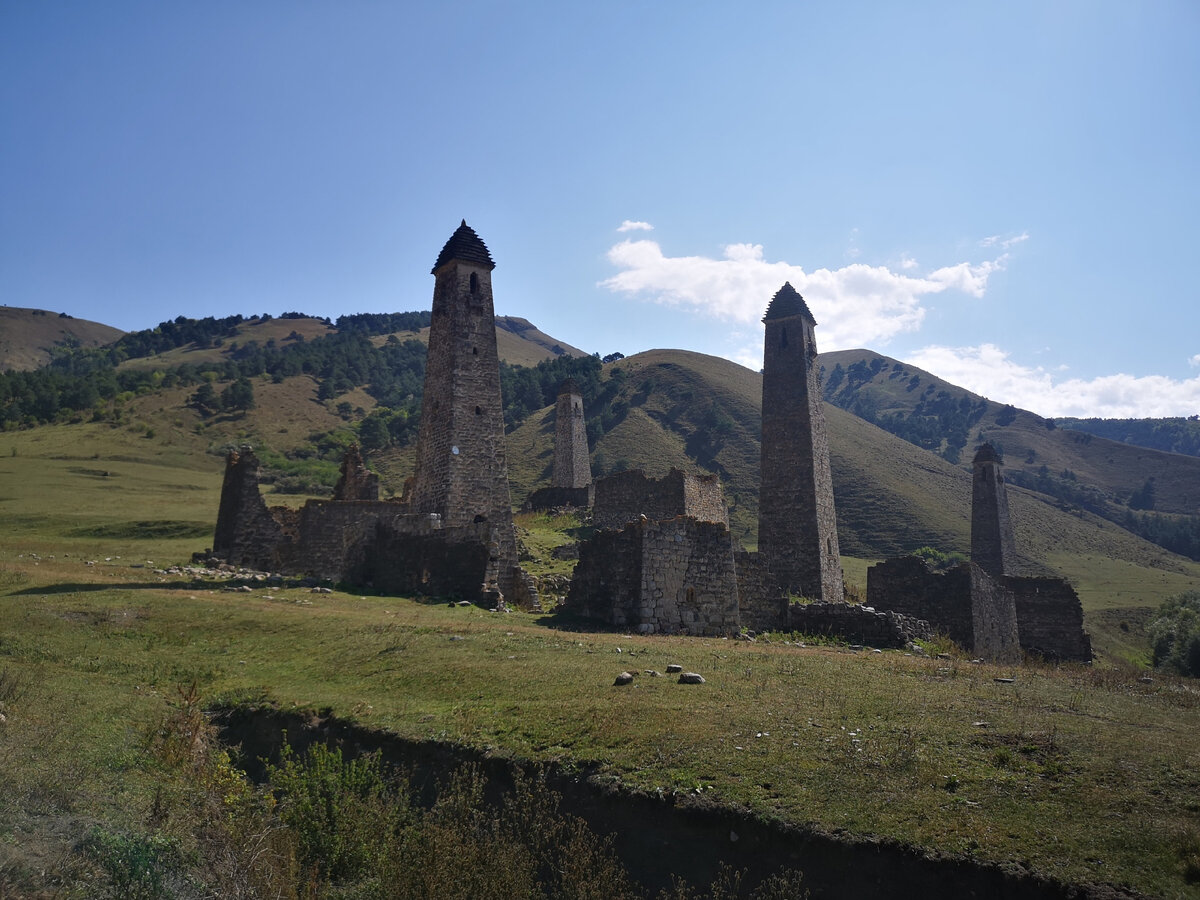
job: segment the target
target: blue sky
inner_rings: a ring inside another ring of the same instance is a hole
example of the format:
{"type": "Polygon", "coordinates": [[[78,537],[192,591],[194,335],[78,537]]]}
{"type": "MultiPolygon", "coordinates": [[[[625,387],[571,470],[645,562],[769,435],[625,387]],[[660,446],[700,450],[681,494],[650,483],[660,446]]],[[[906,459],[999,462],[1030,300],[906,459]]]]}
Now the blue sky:
{"type": "Polygon", "coordinates": [[[0,300],[139,329],[172,317],[299,311],[319,315],[428,308],[433,288],[429,269],[442,244],[464,216],[494,252],[497,312],[525,317],[559,339],[600,354],[679,346],[759,366],[762,310],[785,279],[803,292],[817,320],[820,350],[871,347],[999,400],[1051,415],[1155,416],[1200,414],[1200,296],[1195,277],[1200,197],[1200,3],[1182,2],[830,3],[626,3],[110,2],[8,1],[0,5],[0,300]]]}

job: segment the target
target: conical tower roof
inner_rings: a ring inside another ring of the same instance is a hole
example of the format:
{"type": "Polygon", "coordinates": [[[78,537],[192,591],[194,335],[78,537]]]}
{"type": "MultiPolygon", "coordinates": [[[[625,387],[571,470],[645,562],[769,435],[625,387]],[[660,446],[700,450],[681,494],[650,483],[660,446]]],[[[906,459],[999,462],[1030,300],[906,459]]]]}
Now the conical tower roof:
{"type": "Polygon", "coordinates": [[[785,283],[772,299],[764,316],[763,321],[780,318],[802,315],[815,326],[816,323],[802,296],[791,286],[789,281],[785,283]]]}
{"type": "Polygon", "coordinates": [[[434,273],[449,261],[456,260],[467,262],[494,269],[495,265],[486,246],[473,229],[468,226],[464,219],[443,247],[431,272],[434,273]]]}

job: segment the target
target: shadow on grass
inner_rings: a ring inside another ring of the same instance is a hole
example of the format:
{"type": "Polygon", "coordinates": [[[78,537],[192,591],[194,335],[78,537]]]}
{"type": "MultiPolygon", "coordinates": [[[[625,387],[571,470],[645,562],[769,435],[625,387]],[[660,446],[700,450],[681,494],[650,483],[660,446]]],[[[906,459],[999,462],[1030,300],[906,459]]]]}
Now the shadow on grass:
{"type": "Polygon", "coordinates": [[[243,586],[250,586],[256,591],[278,590],[313,587],[313,582],[275,583],[270,584],[232,579],[228,581],[217,582],[194,580],[160,581],[150,582],[120,582],[109,584],[95,582],[81,583],[58,583],[41,587],[27,587],[17,591],[9,592],[9,596],[29,596],[97,592],[113,590],[155,590],[160,591],[183,590],[216,590],[233,593],[243,586]]]}

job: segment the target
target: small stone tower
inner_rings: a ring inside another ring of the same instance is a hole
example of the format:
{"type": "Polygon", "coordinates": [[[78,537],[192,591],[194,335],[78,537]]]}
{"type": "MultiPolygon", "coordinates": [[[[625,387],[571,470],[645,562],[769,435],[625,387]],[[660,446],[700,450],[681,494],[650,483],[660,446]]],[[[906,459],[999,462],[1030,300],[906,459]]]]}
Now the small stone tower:
{"type": "Polygon", "coordinates": [[[491,277],[495,265],[485,244],[464,221],[444,245],[432,269],[435,283],[416,465],[409,497],[410,509],[417,514],[439,516],[443,529],[487,525],[491,559],[489,580],[509,597],[519,572],[506,463],[504,429],[491,277]]]}
{"type": "Polygon", "coordinates": [[[592,482],[581,391],[574,379],[568,378],[561,385],[557,395],[555,450],[551,487],[562,488],[587,488],[592,482]]]}
{"type": "Polygon", "coordinates": [[[1005,484],[998,456],[990,443],[985,443],[978,450],[973,460],[973,479],[971,525],[971,561],[995,579],[1015,573],[1016,554],[1005,484]]]}
{"type": "Polygon", "coordinates": [[[765,326],[763,374],[761,460],[759,506],[759,552],[776,587],[784,592],[827,601],[842,601],[843,590],[826,425],[816,361],[815,321],[801,295],[787,282],[772,299],[763,319],[765,326]]]}

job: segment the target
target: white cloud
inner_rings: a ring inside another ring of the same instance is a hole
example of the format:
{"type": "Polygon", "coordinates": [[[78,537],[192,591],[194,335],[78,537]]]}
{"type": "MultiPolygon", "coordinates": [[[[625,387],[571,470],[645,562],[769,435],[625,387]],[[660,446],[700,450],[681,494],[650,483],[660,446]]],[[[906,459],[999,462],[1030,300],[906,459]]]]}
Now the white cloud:
{"type": "Polygon", "coordinates": [[[1017,235],[1006,237],[999,235],[993,235],[985,238],[980,241],[980,246],[987,247],[998,246],[1006,250],[1017,244],[1029,239],[1029,232],[1023,232],[1017,235]]]}
{"type": "Polygon", "coordinates": [[[1189,360],[1189,364],[1192,366],[1200,366],[1200,353],[1192,356],[1189,360]]]}
{"type": "Polygon", "coordinates": [[[918,264],[916,260],[910,257],[904,256],[900,262],[900,268],[906,271],[909,271],[918,267],[918,264]]]}
{"type": "Polygon", "coordinates": [[[1134,418],[1194,415],[1200,408],[1200,377],[1184,380],[1175,380],[1165,376],[1134,376],[1121,373],[1088,379],[1061,378],[1041,367],[1028,367],[1013,361],[1007,352],[994,345],[986,343],[975,347],[929,346],[907,357],[907,361],[945,380],[998,402],[1007,403],[1047,416],[1134,418]]]}
{"type": "Polygon", "coordinates": [[[990,274],[1002,268],[1005,257],[975,265],[964,263],[940,269],[924,277],[895,272],[886,267],[854,263],[832,270],[823,268],[807,273],[800,265],[765,260],[762,245],[743,243],[726,245],[721,259],[699,256],[667,257],[656,241],[627,239],[609,249],[608,258],[620,271],[600,284],[610,290],[667,305],[684,307],[721,320],[743,324],[757,323],[774,293],[787,281],[803,294],[820,326],[818,342],[822,350],[880,345],[900,333],[917,330],[925,315],[921,298],[950,289],[961,290],[975,297],[983,296],[990,274]]]}
{"type": "Polygon", "coordinates": [[[620,226],[616,230],[621,233],[633,231],[650,231],[654,229],[654,226],[647,222],[641,221],[624,220],[620,226]]]}

